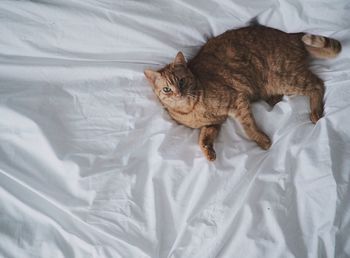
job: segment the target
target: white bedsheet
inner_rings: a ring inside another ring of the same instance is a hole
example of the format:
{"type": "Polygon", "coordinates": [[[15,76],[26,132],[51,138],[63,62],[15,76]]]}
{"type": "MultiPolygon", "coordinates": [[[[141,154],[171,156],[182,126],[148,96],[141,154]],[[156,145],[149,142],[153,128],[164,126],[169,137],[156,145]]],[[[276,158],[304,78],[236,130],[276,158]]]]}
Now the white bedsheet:
{"type": "Polygon", "coordinates": [[[350,48],[350,5],[348,0],[268,1],[195,1],[55,0],[25,1],[1,0],[0,8],[0,257],[11,258],[107,257],[114,258],[173,258],[350,257],[350,48]],[[179,49],[190,59],[207,39],[228,29],[244,26],[255,16],[263,24],[290,32],[304,31],[335,37],[343,43],[343,52],[334,60],[314,60],[311,68],[326,81],[325,116],[315,126],[310,122],[308,99],[303,97],[287,97],[272,109],[264,101],[254,104],[253,109],[257,122],[273,141],[271,149],[265,152],[247,139],[237,122],[230,120],[225,123],[216,142],[217,159],[213,164],[206,161],[197,145],[198,131],[185,128],[172,121],[156,100],[143,75],[144,68],[159,68],[172,60],[179,49]]]}

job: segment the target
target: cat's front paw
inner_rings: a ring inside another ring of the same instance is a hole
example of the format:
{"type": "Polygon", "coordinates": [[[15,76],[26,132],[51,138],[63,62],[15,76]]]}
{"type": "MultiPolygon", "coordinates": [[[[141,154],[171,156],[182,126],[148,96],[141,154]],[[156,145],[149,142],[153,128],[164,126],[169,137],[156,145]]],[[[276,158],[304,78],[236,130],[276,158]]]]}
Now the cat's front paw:
{"type": "Polygon", "coordinates": [[[269,149],[271,145],[271,141],[268,136],[262,133],[263,134],[261,134],[257,137],[256,142],[261,148],[265,150],[269,149]]]}
{"type": "Polygon", "coordinates": [[[216,158],[216,153],[212,145],[202,145],[201,148],[204,155],[207,159],[207,160],[212,161],[214,161],[216,158]]]}

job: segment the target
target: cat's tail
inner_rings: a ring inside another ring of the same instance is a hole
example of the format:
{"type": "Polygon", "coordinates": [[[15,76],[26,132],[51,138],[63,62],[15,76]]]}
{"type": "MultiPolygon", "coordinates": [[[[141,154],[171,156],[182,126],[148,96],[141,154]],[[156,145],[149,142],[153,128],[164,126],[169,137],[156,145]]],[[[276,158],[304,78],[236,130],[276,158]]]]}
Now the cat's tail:
{"type": "Polygon", "coordinates": [[[322,36],[309,34],[306,34],[302,36],[302,40],[305,45],[305,47],[311,56],[318,58],[333,58],[337,56],[340,52],[341,50],[341,43],[337,40],[330,38],[322,36]]]}

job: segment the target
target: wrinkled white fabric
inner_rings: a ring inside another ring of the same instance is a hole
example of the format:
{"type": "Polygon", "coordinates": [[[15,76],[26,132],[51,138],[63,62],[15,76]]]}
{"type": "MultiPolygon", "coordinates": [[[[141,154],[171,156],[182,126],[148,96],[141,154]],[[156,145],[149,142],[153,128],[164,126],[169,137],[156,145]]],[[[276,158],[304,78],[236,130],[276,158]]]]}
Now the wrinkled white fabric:
{"type": "Polygon", "coordinates": [[[348,0],[268,1],[188,1],[180,0],[168,1],[58,0],[24,1],[1,0],[0,8],[0,257],[11,258],[83,257],[142,258],[173,258],[350,257],[350,119],[350,6],[348,0]],[[174,123],[155,98],[143,75],[144,68],[159,68],[172,60],[179,49],[190,59],[206,40],[229,29],[245,26],[255,15],[260,23],[289,32],[303,31],[337,38],[343,43],[343,51],[337,59],[312,61],[312,69],[326,82],[325,115],[315,126],[309,121],[309,103],[306,97],[286,97],[272,109],[264,101],[253,104],[253,112],[260,127],[271,137],[273,144],[270,150],[264,151],[248,140],[237,122],[229,120],[224,124],[216,143],[217,159],[213,164],[206,161],[197,145],[198,132],[174,123]]]}

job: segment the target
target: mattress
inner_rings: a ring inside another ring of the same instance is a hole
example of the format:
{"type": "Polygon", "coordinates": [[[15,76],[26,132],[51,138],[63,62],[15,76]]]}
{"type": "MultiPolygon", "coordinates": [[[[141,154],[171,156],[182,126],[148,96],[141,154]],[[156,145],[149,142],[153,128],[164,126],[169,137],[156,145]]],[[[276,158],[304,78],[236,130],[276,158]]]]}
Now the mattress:
{"type": "Polygon", "coordinates": [[[208,1],[66,0],[15,1],[1,0],[0,8],[0,257],[11,258],[77,258],[175,258],[350,257],[350,48],[350,5],[348,0],[292,0],[248,1],[238,0],[208,1]],[[261,24],[289,32],[306,32],[333,37],[342,42],[343,48],[338,58],[329,60],[312,60],[311,69],[325,81],[325,116],[314,125],[309,120],[309,103],[306,97],[286,97],[273,108],[261,101],[253,104],[253,112],[259,126],[271,137],[273,144],[266,152],[247,138],[237,122],[229,119],[224,124],[216,142],[217,160],[210,163],[204,158],[197,144],[199,131],[176,124],[161,107],[144,77],[143,69],[157,69],[170,62],[180,49],[190,59],[208,39],[230,29],[245,26],[255,17],[261,24]]]}

